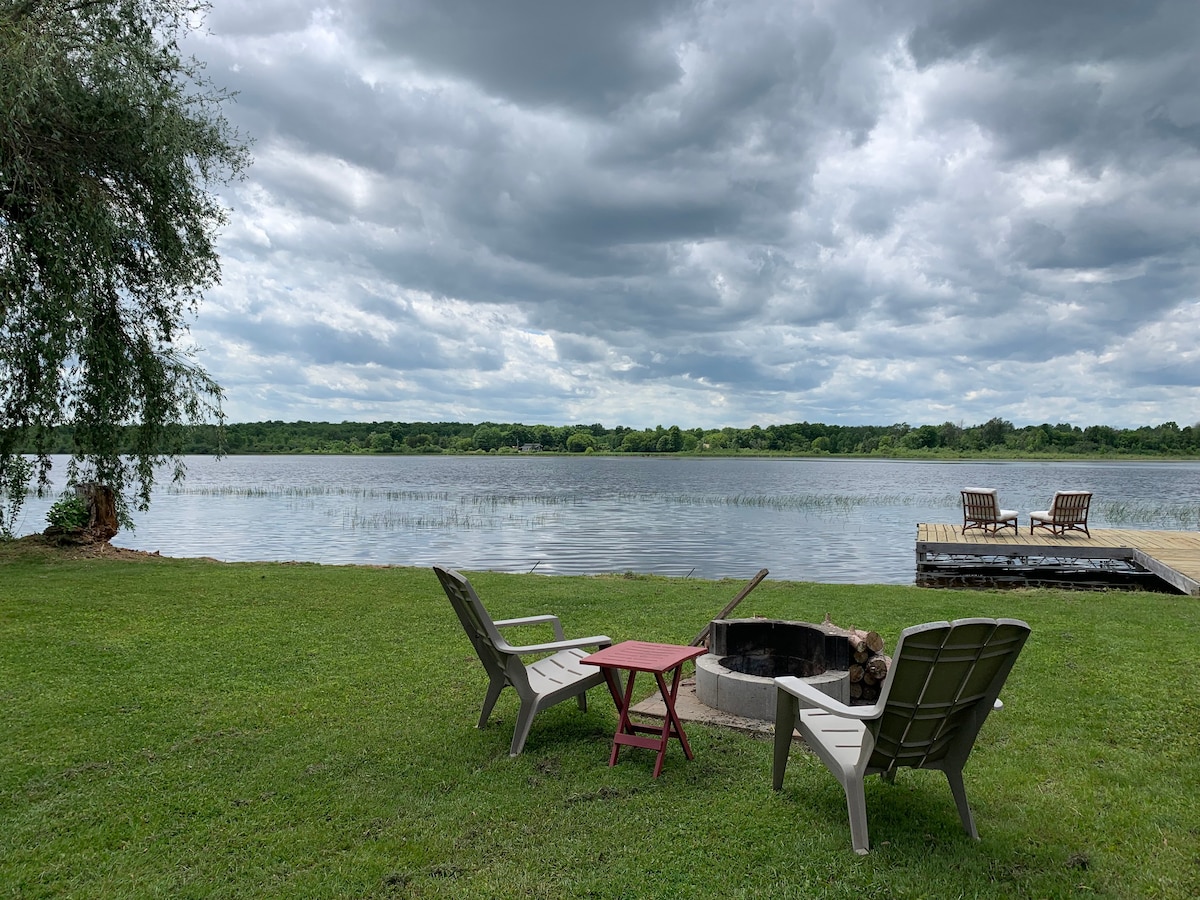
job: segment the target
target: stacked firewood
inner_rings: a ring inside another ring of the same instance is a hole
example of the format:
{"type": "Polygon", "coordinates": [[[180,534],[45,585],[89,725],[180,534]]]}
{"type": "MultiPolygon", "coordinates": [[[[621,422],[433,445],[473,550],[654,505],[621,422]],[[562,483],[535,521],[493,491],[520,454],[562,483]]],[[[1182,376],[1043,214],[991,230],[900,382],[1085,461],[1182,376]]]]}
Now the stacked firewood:
{"type": "Polygon", "coordinates": [[[892,658],[884,653],[884,641],[877,632],[851,628],[846,630],[850,649],[850,661],[849,672],[851,704],[870,705],[879,698],[881,685],[887,674],[892,658]]]}

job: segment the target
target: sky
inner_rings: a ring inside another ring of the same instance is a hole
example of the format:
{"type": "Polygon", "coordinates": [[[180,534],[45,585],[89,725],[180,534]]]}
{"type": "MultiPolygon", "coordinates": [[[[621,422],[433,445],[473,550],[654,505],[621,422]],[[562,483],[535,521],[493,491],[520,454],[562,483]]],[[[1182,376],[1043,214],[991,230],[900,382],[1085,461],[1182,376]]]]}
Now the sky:
{"type": "Polygon", "coordinates": [[[366,0],[214,0],[204,28],[187,42],[213,81],[239,93],[225,115],[254,143],[247,178],[219,190],[231,213],[220,239],[223,283],[208,291],[191,328],[201,362],[223,387],[228,421],[438,421],[702,428],[811,421],[830,424],[1055,423],[1125,427],[1200,420],[1200,4],[1191,0],[366,0]]]}

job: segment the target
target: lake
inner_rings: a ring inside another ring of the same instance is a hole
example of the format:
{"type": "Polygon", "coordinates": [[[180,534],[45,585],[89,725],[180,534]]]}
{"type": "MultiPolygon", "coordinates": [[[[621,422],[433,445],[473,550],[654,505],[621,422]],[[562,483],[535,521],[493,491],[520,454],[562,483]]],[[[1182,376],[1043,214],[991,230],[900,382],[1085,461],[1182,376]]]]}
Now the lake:
{"type": "MultiPolygon", "coordinates": [[[[1020,511],[1022,532],[1028,527],[1027,511],[1047,508],[1055,489],[1093,490],[1090,524],[1101,527],[1191,530],[1200,527],[1200,463],[938,462],[824,458],[804,459],[553,456],[370,456],[190,456],[186,483],[158,485],[150,511],[135,514],[136,530],[116,535],[113,544],[178,557],[210,557],[227,561],[292,560],[336,564],[450,565],[458,568],[551,574],[652,573],[679,577],[748,579],[765,566],[776,579],[848,583],[913,583],[916,525],[923,522],[961,522],[960,489],[967,486],[997,487],[1002,506],[1020,511]]],[[[16,533],[40,532],[50,500],[30,497],[16,533]]]]}

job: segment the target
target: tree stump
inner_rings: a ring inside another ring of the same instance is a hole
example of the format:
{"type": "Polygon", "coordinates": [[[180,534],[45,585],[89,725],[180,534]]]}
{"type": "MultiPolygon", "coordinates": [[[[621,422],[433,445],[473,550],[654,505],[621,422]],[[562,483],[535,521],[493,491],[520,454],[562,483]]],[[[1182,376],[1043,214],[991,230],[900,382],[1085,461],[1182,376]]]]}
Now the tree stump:
{"type": "Polygon", "coordinates": [[[118,533],[119,528],[114,491],[107,486],[94,483],[85,483],[74,486],[75,494],[87,502],[89,510],[89,521],[85,531],[90,539],[96,542],[106,542],[118,533]]]}

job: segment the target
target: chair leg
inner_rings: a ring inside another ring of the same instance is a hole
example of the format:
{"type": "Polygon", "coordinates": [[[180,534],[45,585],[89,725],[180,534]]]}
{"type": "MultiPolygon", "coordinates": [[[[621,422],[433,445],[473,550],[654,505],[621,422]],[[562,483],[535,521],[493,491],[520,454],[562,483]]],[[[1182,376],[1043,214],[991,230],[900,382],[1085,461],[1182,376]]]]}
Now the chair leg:
{"type": "Polygon", "coordinates": [[[781,789],[793,739],[793,734],[799,710],[799,702],[797,697],[787,691],[777,688],[777,702],[773,764],[773,787],[776,791],[781,789]]]}
{"type": "Polygon", "coordinates": [[[952,770],[946,769],[945,773],[951,789],[964,828],[971,837],[978,841],[979,837],[971,811],[968,805],[961,770],[952,770]]]}
{"type": "Polygon", "coordinates": [[[577,701],[578,707],[581,712],[587,712],[587,707],[586,690],[577,694],[577,701]]]}
{"type": "Polygon", "coordinates": [[[489,684],[482,711],[477,727],[484,728],[495,705],[503,689],[506,685],[506,680],[502,677],[493,677],[489,684]]]}
{"type": "Polygon", "coordinates": [[[845,772],[843,784],[847,802],[853,850],[860,855],[866,855],[869,851],[869,844],[864,782],[863,777],[853,772],[845,772]]]}
{"type": "Polygon", "coordinates": [[[514,732],[510,748],[510,756],[517,756],[522,753],[524,744],[530,731],[533,720],[538,710],[536,701],[522,701],[517,717],[514,732]]]}

